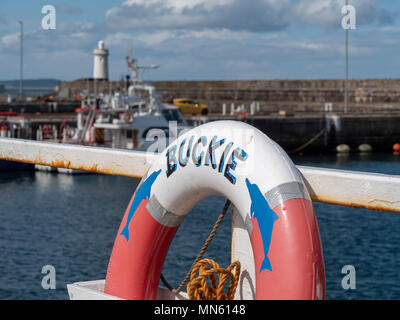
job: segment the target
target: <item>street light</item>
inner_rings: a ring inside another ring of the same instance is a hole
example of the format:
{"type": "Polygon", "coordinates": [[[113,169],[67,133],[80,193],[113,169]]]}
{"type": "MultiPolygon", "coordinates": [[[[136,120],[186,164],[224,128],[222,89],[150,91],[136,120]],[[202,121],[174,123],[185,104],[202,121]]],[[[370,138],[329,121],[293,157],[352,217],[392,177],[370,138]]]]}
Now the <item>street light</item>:
{"type": "MultiPolygon", "coordinates": [[[[348,75],[349,71],[348,56],[349,36],[349,32],[347,27],[345,30],[345,87],[344,105],[344,113],[347,113],[348,111],[348,75]]],[[[346,0],[346,6],[348,6],[348,0],[346,0]]]]}
{"type": "Polygon", "coordinates": [[[19,91],[21,101],[23,98],[23,21],[19,21],[20,27],[20,86],[19,91]]]}

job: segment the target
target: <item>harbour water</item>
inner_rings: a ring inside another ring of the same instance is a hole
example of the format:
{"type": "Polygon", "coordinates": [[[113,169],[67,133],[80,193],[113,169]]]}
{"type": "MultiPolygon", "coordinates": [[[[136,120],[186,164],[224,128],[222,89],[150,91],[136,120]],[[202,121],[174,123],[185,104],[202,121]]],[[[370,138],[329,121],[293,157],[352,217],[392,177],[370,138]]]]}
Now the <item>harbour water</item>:
{"type": "MultiPolygon", "coordinates": [[[[68,299],[66,284],[81,281],[104,279],[112,247],[122,216],[139,180],[119,177],[99,175],[69,175],[39,172],[2,172],[0,179],[0,299],[68,299]],[[42,288],[42,268],[47,265],[54,266],[56,273],[56,290],[46,290],[42,288]]],[[[314,203],[322,238],[326,272],[326,299],[400,299],[400,249],[400,215],[345,207],[314,203]],[[354,266],[356,273],[356,289],[345,290],[342,286],[342,268],[347,265],[354,266]]],[[[180,228],[172,244],[163,269],[164,275],[173,286],[177,287],[191,265],[224,205],[225,200],[220,197],[211,197],[199,203],[180,228]]],[[[293,158],[295,164],[400,175],[400,158],[389,154],[374,154],[367,156],[354,154],[348,157],[324,156],[297,156],[293,158]]],[[[230,262],[230,215],[228,214],[205,256],[214,259],[226,267],[230,262]]]]}

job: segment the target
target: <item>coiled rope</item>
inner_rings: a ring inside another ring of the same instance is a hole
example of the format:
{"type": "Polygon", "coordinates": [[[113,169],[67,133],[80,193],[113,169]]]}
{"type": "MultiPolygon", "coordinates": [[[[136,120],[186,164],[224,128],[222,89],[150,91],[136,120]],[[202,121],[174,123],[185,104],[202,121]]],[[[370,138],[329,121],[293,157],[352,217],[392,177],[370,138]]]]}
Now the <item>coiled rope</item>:
{"type": "Polygon", "coordinates": [[[190,300],[232,300],[236,290],[240,273],[240,262],[238,261],[233,262],[227,269],[221,268],[217,263],[210,259],[205,259],[201,260],[210,243],[214,237],[219,227],[222,222],[231,203],[228,199],[224,207],[207,239],[192,265],[185,278],[177,289],[173,289],[162,273],[160,279],[168,289],[174,293],[179,293],[188,282],[187,291],[190,300]],[[229,285],[225,295],[225,284],[229,277],[229,285]],[[217,284],[215,274],[218,274],[219,284],[217,284]],[[232,269],[236,269],[234,275],[232,269]],[[207,278],[210,283],[210,286],[207,282],[207,278]]]}
{"type": "Polygon", "coordinates": [[[204,259],[199,261],[191,271],[190,281],[187,286],[187,292],[190,300],[233,300],[238,283],[240,272],[240,262],[238,261],[233,262],[227,269],[221,268],[219,264],[210,259],[204,259]],[[229,280],[229,284],[226,293],[225,292],[226,280],[229,280]],[[217,283],[216,275],[218,275],[219,281],[217,283]],[[236,269],[234,274],[232,269],[236,269]]]}

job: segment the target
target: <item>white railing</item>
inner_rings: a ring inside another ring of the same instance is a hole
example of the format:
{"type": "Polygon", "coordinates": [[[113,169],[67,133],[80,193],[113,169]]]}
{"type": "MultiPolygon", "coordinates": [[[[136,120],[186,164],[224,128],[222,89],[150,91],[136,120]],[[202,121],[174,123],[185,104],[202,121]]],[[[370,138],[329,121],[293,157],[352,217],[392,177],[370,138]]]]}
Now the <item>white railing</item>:
{"type": "MultiPolygon", "coordinates": [[[[28,140],[4,138],[0,138],[0,159],[87,171],[105,174],[139,178],[143,177],[147,170],[157,158],[157,154],[135,151],[52,143],[47,143],[28,140]]],[[[303,176],[311,197],[315,201],[339,205],[400,213],[400,176],[330,169],[297,166],[303,176]]]]}

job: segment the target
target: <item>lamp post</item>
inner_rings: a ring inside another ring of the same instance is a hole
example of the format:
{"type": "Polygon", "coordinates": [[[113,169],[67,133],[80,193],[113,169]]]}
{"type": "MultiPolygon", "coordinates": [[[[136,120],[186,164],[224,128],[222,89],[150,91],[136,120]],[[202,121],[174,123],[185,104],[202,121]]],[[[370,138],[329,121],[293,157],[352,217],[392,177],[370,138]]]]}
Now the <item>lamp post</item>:
{"type": "Polygon", "coordinates": [[[20,27],[20,86],[19,91],[21,101],[23,98],[23,21],[19,21],[20,27]]]}
{"type": "MultiPolygon", "coordinates": [[[[345,79],[344,98],[344,113],[347,113],[348,111],[348,77],[349,69],[348,58],[349,36],[349,31],[347,27],[345,30],[345,79]]],[[[348,0],[346,0],[346,6],[348,6],[348,0]]]]}

